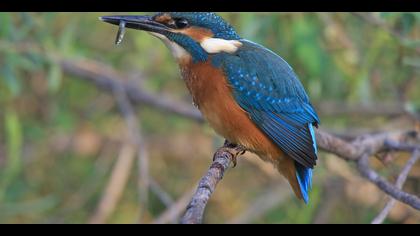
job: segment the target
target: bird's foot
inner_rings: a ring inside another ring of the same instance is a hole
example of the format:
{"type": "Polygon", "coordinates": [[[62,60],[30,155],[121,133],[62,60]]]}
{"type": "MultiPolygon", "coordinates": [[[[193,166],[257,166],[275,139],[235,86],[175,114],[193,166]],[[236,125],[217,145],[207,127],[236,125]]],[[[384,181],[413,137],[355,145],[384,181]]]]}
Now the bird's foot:
{"type": "Polygon", "coordinates": [[[244,154],[246,152],[246,148],[240,145],[231,143],[230,142],[226,140],[223,147],[219,148],[216,153],[216,154],[213,158],[213,162],[218,153],[225,152],[229,153],[230,154],[233,165],[233,167],[236,167],[237,163],[237,157],[244,154]]]}

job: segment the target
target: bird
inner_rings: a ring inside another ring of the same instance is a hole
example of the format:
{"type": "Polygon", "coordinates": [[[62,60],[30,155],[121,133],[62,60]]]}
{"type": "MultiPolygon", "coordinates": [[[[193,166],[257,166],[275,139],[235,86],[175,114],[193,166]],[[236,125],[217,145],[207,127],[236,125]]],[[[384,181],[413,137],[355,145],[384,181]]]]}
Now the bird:
{"type": "MultiPolygon", "coordinates": [[[[117,15],[99,17],[102,21],[112,24],[122,27],[144,31],[160,39],[168,47],[179,66],[182,77],[192,97],[193,102],[213,129],[227,141],[255,154],[265,161],[270,162],[286,178],[297,198],[308,204],[310,191],[312,187],[312,177],[318,154],[314,128],[318,128],[320,121],[318,115],[307,94],[303,85],[291,66],[280,56],[264,46],[239,36],[234,27],[216,13],[208,12],[158,12],[151,15],[117,15]]],[[[121,41],[122,35],[116,38],[121,41]]]]}

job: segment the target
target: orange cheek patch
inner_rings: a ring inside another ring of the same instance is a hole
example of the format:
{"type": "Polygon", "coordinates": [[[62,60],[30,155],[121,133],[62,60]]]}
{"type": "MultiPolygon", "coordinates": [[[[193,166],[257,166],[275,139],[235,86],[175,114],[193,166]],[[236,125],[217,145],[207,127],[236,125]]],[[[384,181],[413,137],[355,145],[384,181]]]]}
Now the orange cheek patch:
{"type": "Polygon", "coordinates": [[[154,20],[160,23],[166,24],[167,23],[173,20],[169,14],[164,14],[157,16],[154,20]]]}
{"type": "Polygon", "coordinates": [[[193,39],[198,42],[201,42],[206,39],[209,38],[213,37],[213,33],[210,30],[199,27],[194,27],[194,26],[186,29],[180,30],[176,30],[176,31],[181,33],[187,35],[193,39]]]}

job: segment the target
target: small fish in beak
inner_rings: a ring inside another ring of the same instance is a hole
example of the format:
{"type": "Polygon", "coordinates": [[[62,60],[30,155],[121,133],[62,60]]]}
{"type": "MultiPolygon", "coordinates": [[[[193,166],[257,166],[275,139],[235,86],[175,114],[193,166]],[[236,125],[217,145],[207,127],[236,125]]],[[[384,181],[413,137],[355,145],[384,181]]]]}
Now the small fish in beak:
{"type": "Polygon", "coordinates": [[[119,28],[116,38],[115,43],[117,46],[121,44],[123,40],[125,33],[126,29],[125,25],[126,27],[126,22],[122,20],[121,20],[119,24],[119,28]]]}

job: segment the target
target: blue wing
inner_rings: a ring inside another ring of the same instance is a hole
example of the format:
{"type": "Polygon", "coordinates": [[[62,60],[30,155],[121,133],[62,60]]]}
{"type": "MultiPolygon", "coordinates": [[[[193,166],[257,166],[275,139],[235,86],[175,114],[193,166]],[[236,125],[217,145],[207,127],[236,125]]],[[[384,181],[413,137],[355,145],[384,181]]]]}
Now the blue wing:
{"type": "MultiPolygon", "coordinates": [[[[233,90],[234,96],[239,105],[249,114],[254,123],[278,145],[282,151],[295,160],[298,180],[305,195],[311,184],[312,169],[316,163],[317,157],[316,142],[313,127],[320,123],[318,116],[310,102],[303,86],[290,66],[282,58],[271,51],[255,43],[242,39],[243,46],[233,54],[223,53],[213,56],[212,61],[214,65],[223,69],[233,90]]],[[[308,198],[304,196],[305,202],[308,198]]]]}
{"type": "Polygon", "coordinates": [[[221,66],[225,72],[231,86],[232,86],[235,98],[241,107],[249,113],[252,120],[285,152],[299,163],[305,167],[313,168],[316,163],[317,156],[316,145],[312,125],[316,126],[320,122],[318,116],[313,108],[303,87],[293,70],[282,58],[269,50],[259,45],[246,40],[242,40],[243,46],[234,54],[230,54],[224,53],[216,55],[212,59],[215,66],[221,66]]]}
{"type": "Polygon", "coordinates": [[[230,84],[233,88],[234,96],[239,105],[250,114],[251,119],[287,154],[305,167],[313,168],[316,163],[317,155],[316,145],[312,125],[316,125],[320,122],[317,114],[311,104],[303,86],[289,65],[279,56],[267,49],[259,45],[242,39],[243,46],[234,54],[223,53],[213,57],[213,63],[217,66],[221,66],[226,74],[230,84]]]}

